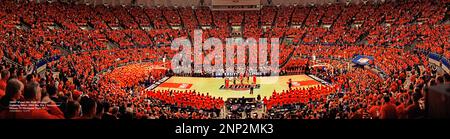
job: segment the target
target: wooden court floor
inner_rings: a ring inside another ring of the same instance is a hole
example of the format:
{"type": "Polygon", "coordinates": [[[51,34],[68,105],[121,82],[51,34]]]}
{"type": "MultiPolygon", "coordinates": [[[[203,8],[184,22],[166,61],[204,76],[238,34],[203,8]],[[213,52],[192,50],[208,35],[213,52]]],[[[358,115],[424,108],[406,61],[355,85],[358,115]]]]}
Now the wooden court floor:
{"type": "MultiPolygon", "coordinates": [[[[262,77],[257,77],[257,81],[256,83],[259,87],[255,87],[253,94],[250,94],[250,90],[245,88],[237,89],[221,89],[225,83],[224,78],[215,78],[193,77],[172,77],[154,89],[152,90],[165,90],[169,89],[174,90],[195,90],[204,94],[208,93],[212,96],[221,97],[225,99],[230,98],[239,98],[243,97],[250,98],[256,98],[259,93],[263,99],[265,95],[267,98],[271,96],[273,91],[281,92],[283,90],[288,90],[288,80],[291,79],[293,83],[293,88],[303,88],[321,85],[321,83],[313,79],[306,75],[293,75],[291,76],[284,76],[262,77]]],[[[236,81],[239,87],[241,81],[236,81]]],[[[244,81],[244,85],[248,83],[244,81]]],[[[231,81],[230,83],[232,86],[233,84],[231,81]]],[[[252,80],[251,76],[249,80],[252,80]]]]}

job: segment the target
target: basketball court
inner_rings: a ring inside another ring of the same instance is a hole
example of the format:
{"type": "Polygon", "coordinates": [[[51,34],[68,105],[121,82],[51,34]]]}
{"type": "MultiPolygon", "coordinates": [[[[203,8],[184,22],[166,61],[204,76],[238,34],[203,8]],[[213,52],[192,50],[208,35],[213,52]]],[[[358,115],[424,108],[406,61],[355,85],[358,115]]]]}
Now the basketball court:
{"type": "MultiPolygon", "coordinates": [[[[231,80],[229,85],[234,87],[232,88],[228,88],[224,87],[225,82],[225,78],[216,78],[194,77],[177,77],[175,76],[170,78],[166,81],[152,90],[165,90],[169,89],[174,90],[195,90],[204,94],[208,93],[212,96],[219,97],[223,97],[224,99],[231,98],[239,98],[243,97],[250,98],[256,98],[259,94],[262,98],[271,96],[273,91],[281,92],[283,90],[288,90],[288,82],[290,78],[292,81],[292,88],[306,88],[321,85],[323,84],[306,75],[293,75],[291,76],[283,76],[261,77],[257,77],[257,81],[256,84],[249,84],[245,81],[241,85],[240,81],[236,81],[236,86],[231,80]],[[254,85],[254,93],[250,95],[250,85],[254,85]]],[[[249,78],[252,80],[252,77],[249,78]]]]}

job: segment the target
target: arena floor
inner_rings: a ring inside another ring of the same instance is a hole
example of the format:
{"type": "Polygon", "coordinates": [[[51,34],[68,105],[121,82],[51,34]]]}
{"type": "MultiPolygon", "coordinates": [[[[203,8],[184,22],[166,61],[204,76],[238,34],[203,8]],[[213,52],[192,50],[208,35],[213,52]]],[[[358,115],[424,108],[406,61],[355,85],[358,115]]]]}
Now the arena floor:
{"type": "MultiPolygon", "coordinates": [[[[249,93],[251,91],[248,89],[220,89],[225,83],[224,78],[214,78],[192,77],[172,77],[165,82],[161,84],[153,90],[165,90],[169,89],[178,90],[195,90],[202,93],[208,93],[212,96],[219,97],[223,97],[224,99],[231,98],[239,98],[243,97],[250,98],[256,98],[259,93],[263,99],[264,96],[270,97],[273,91],[281,92],[283,90],[288,90],[288,86],[287,82],[291,78],[293,83],[292,88],[303,88],[315,86],[322,84],[306,75],[293,75],[291,76],[264,77],[257,77],[257,82],[256,84],[260,87],[254,89],[254,93],[253,95],[249,93]]],[[[240,84],[240,81],[235,81],[239,84],[240,84]]],[[[247,84],[245,80],[243,84],[247,84]]],[[[230,82],[231,86],[234,83],[230,82]]],[[[250,76],[250,82],[252,79],[250,76]]]]}

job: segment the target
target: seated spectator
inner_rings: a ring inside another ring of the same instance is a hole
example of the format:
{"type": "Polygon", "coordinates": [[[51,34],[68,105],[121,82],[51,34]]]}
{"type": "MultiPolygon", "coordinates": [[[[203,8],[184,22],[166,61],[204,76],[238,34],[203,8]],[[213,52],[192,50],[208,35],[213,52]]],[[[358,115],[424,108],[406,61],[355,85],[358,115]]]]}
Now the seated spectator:
{"type": "Polygon", "coordinates": [[[421,94],[417,92],[414,92],[411,97],[412,104],[408,105],[406,108],[406,114],[408,119],[414,119],[423,118],[423,110],[420,108],[419,101],[421,97],[421,94]]]}
{"type": "Polygon", "coordinates": [[[61,110],[65,110],[65,106],[67,101],[67,97],[63,96],[58,96],[57,92],[57,88],[53,85],[47,85],[46,90],[51,100],[56,103],[61,110]]]}
{"type": "Polygon", "coordinates": [[[118,115],[119,108],[117,107],[110,107],[107,113],[105,113],[102,117],[102,119],[107,120],[117,120],[118,118],[117,114],[118,115]]]}
{"type": "Polygon", "coordinates": [[[49,106],[45,106],[45,108],[41,108],[37,107],[34,109],[29,110],[31,111],[22,112],[18,112],[16,113],[14,118],[19,119],[63,119],[64,115],[61,111],[56,105],[48,96],[41,99],[41,88],[40,88],[38,83],[36,82],[31,82],[26,85],[24,91],[24,100],[30,102],[45,103],[49,106]]]}
{"type": "Polygon", "coordinates": [[[15,79],[12,79],[8,81],[5,92],[5,96],[0,99],[0,119],[10,119],[14,118],[14,114],[9,111],[9,106],[11,101],[17,101],[21,99],[23,90],[24,90],[24,86],[19,80],[15,79]]]}
{"type": "Polygon", "coordinates": [[[390,97],[388,96],[386,96],[382,99],[384,99],[384,105],[381,107],[380,112],[380,119],[397,119],[397,114],[395,105],[390,101],[390,97]]]}
{"type": "Polygon", "coordinates": [[[102,119],[102,117],[104,114],[104,104],[99,102],[95,103],[97,104],[96,115],[95,119],[102,119]]]}
{"type": "Polygon", "coordinates": [[[1,89],[0,90],[0,99],[5,95],[5,91],[1,89]]]}
{"type": "Polygon", "coordinates": [[[66,106],[65,117],[67,119],[79,119],[81,115],[81,105],[76,101],[69,101],[66,106]]]}
{"type": "Polygon", "coordinates": [[[85,96],[81,98],[80,103],[82,110],[82,116],[78,119],[94,119],[96,116],[96,112],[97,106],[96,101],[91,98],[85,96]]]}
{"type": "Polygon", "coordinates": [[[7,85],[7,81],[8,81],[10,77],[10,72],[8,70],[5,70],[1,71],[0,89],[2,90],[5,90],[7,85]]]}

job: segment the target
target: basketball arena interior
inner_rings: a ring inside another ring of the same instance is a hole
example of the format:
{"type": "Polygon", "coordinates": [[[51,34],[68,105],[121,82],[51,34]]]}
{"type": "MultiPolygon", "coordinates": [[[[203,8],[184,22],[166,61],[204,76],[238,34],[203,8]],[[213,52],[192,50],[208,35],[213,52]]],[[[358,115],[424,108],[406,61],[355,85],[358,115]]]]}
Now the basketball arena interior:
{"type": "Polygon", "coordinates": [[[0,78],[0,119],[197,119],[429,119],[450,117],[450,63],[450,0],[444,0],[46,0],[0,0],[0,78]],[[225,42],[231,37],[246,40],[266,38],[269,42],[256,45],[248,43],[234,45],[225,42]],[[214,38],[224,45],[210,45],[208,38],[214,38]],[[184,40],[189,43],[176,47],[174,40],[184,40]],[[212,73],[205,64],[216,68],[212,73]],[[269,68],[260,68],[268,65],[276,65],[269,68]],[[201,33],[198,38],[195,32],[201,33]],[[181,57],[186,59],[177,61],[181,57]]]}

